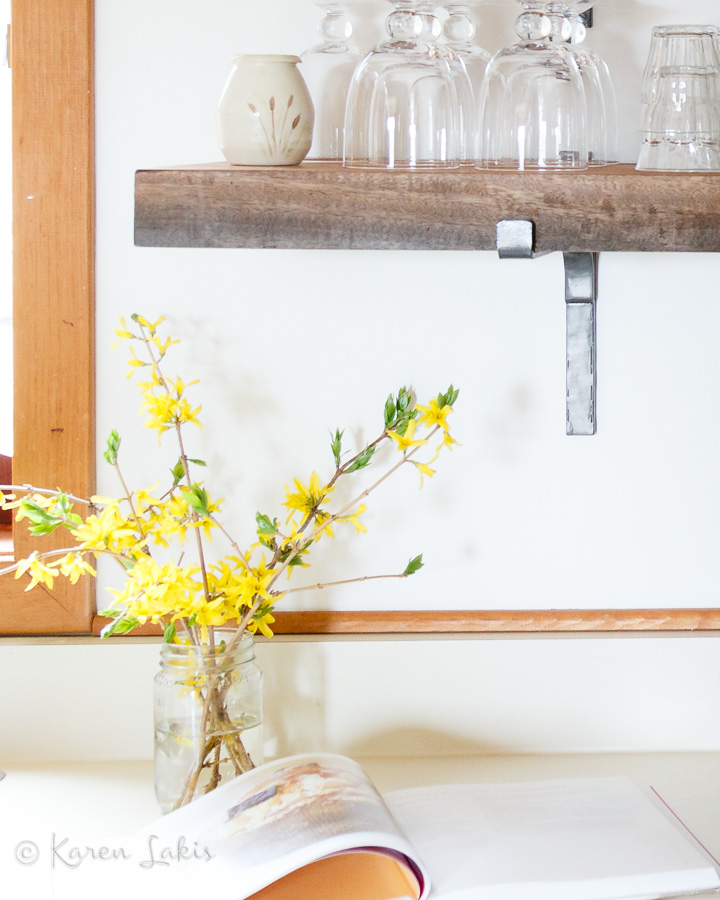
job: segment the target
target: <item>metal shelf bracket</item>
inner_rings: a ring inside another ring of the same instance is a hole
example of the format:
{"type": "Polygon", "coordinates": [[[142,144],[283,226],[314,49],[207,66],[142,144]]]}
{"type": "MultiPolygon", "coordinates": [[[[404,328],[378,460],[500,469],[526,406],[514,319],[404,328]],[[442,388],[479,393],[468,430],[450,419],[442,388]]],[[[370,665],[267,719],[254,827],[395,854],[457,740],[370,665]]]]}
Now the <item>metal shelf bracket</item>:
{"type": "MultiPolygon", "coordinates": [[[[596,433],[596,314],[598,254],[591,252],[564,252],[566,319],[566,435],[591,435],[596,433]]],[[[534,250],[534,224],[526,220],[504,220],[497,223],[497,248],[500,258],[533,258],[538,255],[534,250]]]]}
{"type": "Polygon", "coordinates": [[[534,222],[527,220],[502,220],[496,223],[496,245],[500,259],[509,258],[526,259],[533,258],[536,254],[534,250],[534,222]]]}
{"type": "Polygon", "coordinates": [[[596,433],[596,310],[598,254],[590,252],[563,252],[565,271],[566,328],[566,434],[571,435],[591,435],[596,433]]]}

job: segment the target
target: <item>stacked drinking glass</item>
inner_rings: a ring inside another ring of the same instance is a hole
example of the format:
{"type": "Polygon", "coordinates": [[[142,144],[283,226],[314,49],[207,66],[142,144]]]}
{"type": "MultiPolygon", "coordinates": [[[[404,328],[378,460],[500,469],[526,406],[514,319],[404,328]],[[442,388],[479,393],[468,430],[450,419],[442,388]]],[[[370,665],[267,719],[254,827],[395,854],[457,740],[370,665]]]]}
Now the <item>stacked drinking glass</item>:
{"type": "Polygon", "coordinates": [[[710,25],[657,26],[653,29],[649,56],[643,77],[641,127],[643,138],[637,166],[638,170],[682,171],[686,172],[720,170],[720,65],[718,28],[710,25]]]}

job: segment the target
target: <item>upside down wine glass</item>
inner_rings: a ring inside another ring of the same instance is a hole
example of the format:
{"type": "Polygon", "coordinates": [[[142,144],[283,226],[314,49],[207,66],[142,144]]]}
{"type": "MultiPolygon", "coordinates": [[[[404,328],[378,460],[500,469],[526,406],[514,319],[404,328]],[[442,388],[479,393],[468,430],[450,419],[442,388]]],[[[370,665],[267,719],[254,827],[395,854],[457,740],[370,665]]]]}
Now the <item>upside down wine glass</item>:
{"type": "Polygon", "coordinates": [[[477,102],[481,86],[491,54],[473,42],[477,30],[470,17],[470,3],[466,0],[444,0],[443,7],[448,14],[443,25],[443,35],[447,46],[452,52],[456,61],[455,65],[459,75],[456,79],[460,109],[460,157],[462,162],[474,162],[477,157],[477,102]]]}
{"type": "Polygon", "coordinates": [[[570,5],[580,11],[593,5],[597,0],[581,0],[571,3],[554,0],[520,0],[524,9],[515,23],[520,42],[497,52],[488,65],[479,98],[479,166],[519,169],[582,169],[588,166],[587,123],[587,107],[583,80],[577,62],[566,43],[571,35],[571,26],[564,14],[570,5]]]}
{"type": "Polygon", "coordinates": [[[459,157],[459,108],[455,77],[448,54],[436,43],[441,27],[430,10],[419,12],[415,0],[391,0],[395,8],[385,22],[389,38],[367,54],[355,71],[349,88],[345,124],[344,166],[354,167],[405,168],[444,168],[457,166],[459,157]]]}
{"type": "Polygon", "coordinates": [[[474,159],[475,127],[475,100],[466,56],[461,54],[447,39],[445,27],[441,25],[435,13],[437,6],[436,0],[415,0],[415,10],[422,20],[423,28],[419,36],[419,41],[424,42],[447,60],[453,78],[457,102],[456,138],[457,144],[457,159],[460,164],[474,159]],[[444,43],[440,43],[441,36],[445,37],[444,43]]]}
{"type": "MultiPolygon", "coordinates": [[[[570,29],[567,44],[569,51],[573,54],[582,78],[585,93],[587,118],[588,165],[593,166],[605,165],[617,161],[617,108],[613,80],[606,62],[594,51],[585,45],[586,27],[582,17],[582,5],[574,0],[568,0],[564,14],[569,23],[570,29]]],[[[554,29],[549,37],[551,41],[555,40],[554,29]]]]}
{"type": "Polygon", "coordinates": [[[324,42],[308,49],[301,56],[301,72],[308,87],[315,111],[313,141],[307,159],[342,159],[344,120],[348,89],[354,71],[362,56],[362,51],[350,43],[354,29],[347,13],[353,5],[353,0],[317,0],[316,4],[324,10],[325,14],[318,28],[324,42]]]}

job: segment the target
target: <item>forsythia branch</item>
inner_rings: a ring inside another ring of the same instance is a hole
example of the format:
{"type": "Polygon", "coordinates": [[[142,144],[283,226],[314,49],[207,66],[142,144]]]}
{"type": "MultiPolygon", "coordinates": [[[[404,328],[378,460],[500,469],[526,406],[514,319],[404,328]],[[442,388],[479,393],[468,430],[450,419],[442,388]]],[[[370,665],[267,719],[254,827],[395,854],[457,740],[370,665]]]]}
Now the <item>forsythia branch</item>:
{"type": "Polygon", "coordinates": [[[0,574],[30,575],[29,588],[60,575],[74,581],[86,574],[96,575],[89,561],[109,555],[121,565],[126,578],[120,590],[111,589],[113,616],[106,633],[125,633],[148,621],[162,625],[167,641],[184,641],[215,650],[214,628],[237,622],[230,646],[237,644],[246,629],[272,636],[273,607],[286,594],[387,578],[405,578],[422,568],[421,556],[411,561],[403,572],[389,575],[368,575],[277,590],[278,578],[308,564],[306,560],[315,544],[348,523],[358,532],[367,530],[360,518],[366,508],[363,501],[408,462],[429,477],[440,450],[453,444],[447,420],[458,394],[453,386],[421,406],[405,386],[384,401],[382,433],[349,457],[342,449],[343,430],[330,433],[334,465],[330,479],[324,483],[314,471],[307,485],[295,479],[295,492],[287,488],[284,505],[288,511],[285,527],[272,516],[256,513],[257,542],[244,550],[223,525],[219,512],[220,500],[212,500],[204,483],[193,480],[191,466],[206,464],[186,453],[186,425],[199,425],[200,406],[193,406],[187,392],[196,383],[169,377],[164,369],[169,348],[178,341],[160,334],[163,318],[153,322],[134,314],[130,327],[122,320],[117,337],[130,343],[129,374],[137,374],[145,422],[162,439],[169,432],[174,436],[179,454],[170,470],[170,482],[155,498],[148,489],[131,490],[118,463],[120,436],[112,430],[104,457],[114,468],[122,488],[121,498],[80,498],[58,490],[6,484],[2,507],[17,509],[17,520],[27,519],[32,534],[39,536],[64,526],[74,538],[77,547],[39,551],[1,570],[0,574]],[[385,443],[401,454],[383,473],[333,512],[331,498],[340,479],[357,475],[376,463],[376,450],[385,443]],[[227,555],[210,561],[204,543],[214,529],[230,544],[227,555]],[[427,446],[440,433],[443,441],[433,450],[427,446]],[[191,535],[194,550],[187,551],[183,543],[191,535]],[[74,504],[84,508],[82,517],[72,509],[74,504]]]}

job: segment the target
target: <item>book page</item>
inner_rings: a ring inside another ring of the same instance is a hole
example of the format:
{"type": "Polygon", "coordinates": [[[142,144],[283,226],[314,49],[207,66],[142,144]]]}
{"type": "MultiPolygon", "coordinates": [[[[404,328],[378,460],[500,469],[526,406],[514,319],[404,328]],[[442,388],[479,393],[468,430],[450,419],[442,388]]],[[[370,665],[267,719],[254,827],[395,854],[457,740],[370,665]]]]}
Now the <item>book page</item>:
{"type": "MultiPolygon", "coordinates": [[[[266,764],[242,775],[176,811],[159,819],[123,843],[123,859],[108,882],[106,866],[91,858],[83,862],[82,870],[54,872],[57,900],[126,898],[130,896],[172,896],[173,900],[195,900],[202,896],[221,896],[230,900],[245,900],[279,880],[322,859],[351,851],[364,851],[352,859],[328,864],[327,871],[344,867],[348,878],[378,883],[366,900],[394,900],[404,896],[416,900],[429,891],[425,872],[374,786],[358,764],[342,756],[325,754],[293,757],[266,764]],[[384,858],[374,863],[372,857],[378,855],[384,858]]],[[[327,875],[323,866],[299,873],[297,883],[320,884],[327,875]]]]}
{"type": "Polygon", "coordinates": [[[498,785],[455,785],[413,789],[389,793],[385,800],[428,869],[433,888],[430,897],[440,900],[617,900],[621,898],[644,898],[720,887],[717,870],[695,842],[628,778],[601,778],[498,785]]]}

